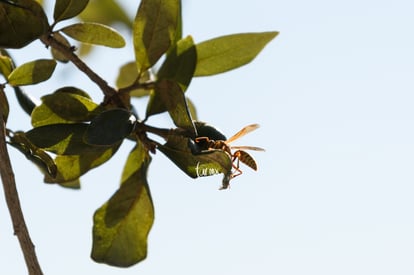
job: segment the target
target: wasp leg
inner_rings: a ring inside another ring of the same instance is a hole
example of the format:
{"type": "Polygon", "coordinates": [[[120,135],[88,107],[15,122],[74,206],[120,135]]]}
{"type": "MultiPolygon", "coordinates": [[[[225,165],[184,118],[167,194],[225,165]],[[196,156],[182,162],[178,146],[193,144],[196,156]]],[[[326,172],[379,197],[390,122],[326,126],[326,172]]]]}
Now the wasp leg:
{"type": "Polygon", "coordinates": [[[211,140],[207,137],[197,137],[193,140],[197,143],[202,142],[208,142],[211,140]]]}
{"type": "Polygon", "coordinates": [[[231,178],[234,178],[242,174],[243,173],[241,169],[239,168],[240,162],[240,155],[239,151],[236,151],[233,155],[232,165],[235,170],[231,175],[231,178]],[[237,164],[235,165],[234,163],[237,159],[237,164]]]}

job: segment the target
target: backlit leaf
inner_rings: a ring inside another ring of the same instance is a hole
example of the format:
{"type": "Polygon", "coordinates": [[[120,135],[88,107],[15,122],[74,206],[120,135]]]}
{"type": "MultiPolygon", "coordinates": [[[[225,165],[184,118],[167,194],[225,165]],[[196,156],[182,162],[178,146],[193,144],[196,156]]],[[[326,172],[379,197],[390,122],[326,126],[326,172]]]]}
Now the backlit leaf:
{"type": "Polygon", "coordinates": [[[231,173],[232,165],[232,161],[230,155],[221,150],[201,150],[191,139],[178,135],[171,135],[168,139],[167,143],[163,145],[158,145],[158,149],[166,155],[170,159],[184,172],[189,176],[193,178],[216,175],[216,174],[223,173],[225,177],[231,173]]]}
{"type": "Polygon", "coordinates": [[[125,64],[120,68],[118,76],[116,81],[116,85],[118,88],[122,88],[127,87],[133,84],[138,80],[139,74],[135,62],[130,62],[125,64]]]}
{"type": "Polygon", "coordinates": [[[90,0],[88,5],[86,8],[79,16],[84,22],[95,22],[107,25],[111,25],[115,23],[121,23],[130,28],[132,28],[132,21],[127,14],[119,4],[117,0],[90,0]]]}
{"type": "Polygon", "coordinates": [[[137,263],[146,258],[147,254],[147,238],[154,220],[154,211],[153,204],[147,180],[147,172],[150,161],[150,157],[148,153],[142,145],[138,144],[130,154],[126,163],[122,177],[121,185],[117,192],[102,206],[94,213],[93,238],[93,245],[91,255],[94,261],[120,267],[127,267],[137,263]]]}
{"type": "Polygon", "coordinates": [[[0,1],[0,48],[21,48],[23,47],[47,32],[49,28],[48,20],[41,6],[35,0],[19,0],[18,2],[8,1],[0,1]]]}
{"type": "Polygon", "coordinates": [[[196,67],[197,59],[197,54],[192,37],[190,36],[177,42],[176,46],[169,52],[166,59],[162,65],[157,75],[159,79],[167,79],[172,80],[180,84],[183,91],[185,91],[189,85],[193,76],[196,67]]]}
{"type": "Polygon", "coordinates": [[[105,25],[96,23],[78,23],[66,27],[60,30],[65,34],[81,42],[86,43],[105,46],[115,48],[120,48],[125,46],[125,41],[121,34],[120,34],[114,29],[105,25]]]}
{"type": "Polygon", "coordinates": [[[24,132],[18,131],[19,132],[14,132],[10,135],[8,135],[10,140],[8,143],[17,149],[22,153],[33,163],[47,176],[52,178],[56,177],[57,167],[53,160],[43,149],[39,148],[35,145],[29,140],[24,132]]]}
{"type": "Polygon", "coordinates": [[[73,123],[89,121],[99,113],[100,109],[99,105],[93,102],[85,92],[74,87],[64,87],[59,89],[52,94],[42,97],[42,104],[34,109],[32,113],[32,125],[35,127],[52,124],[65,123],[73,123]]]}
{"type": "Polygon", "coordinates": [[[134,21],[133,30],[133,38],[137,67],[142,69],[143,71],[153,66],[165,52],[166,53],[176,39],[180,17],[181,1],[177,0],[142,0],[134,21]]]}
{"type": "Polygon", "coordinates": [[[279,33],[277,32],[265,32],[263,33],[245,33],[228,35],[209,40],[196,45],[198,58],[195,76],[207,76],[222,73],[237,68],[252,61],[266,45],[269,42],[279,33]]]}
{"type": "Polygon", "coordinates": [[[32,129],[26,133],[27,138],[36,146],[59,155],[81,155],[87,152],[102,152],[102,146],[95,146],[85,143],[83,137],[89,125],[82,123],[78,123],[76,124],[55,124],[38,127],[32,129]]]}
{"type": "MultiPolygon", "coordinates": [[[[119,88],[123,88],[128,87],[136,83],[144,83],[153,79],[153,77],[150,70],[147,70],[144,72],[139,73],[135,62],[130,62],[121,66],[116,82],[116,86],[119,88]]],[[[148,96],[152,90],[148,89],[136,89],[130,91],[130,95],[135,97],[139,97],[148,96]]]]}
{"type": "Polygon", "coordinates": [[[81,188],[81,184],[79,179],[71,181],[60,183],[59,184],[59,185],[65,188],[73,189],[77,190],[81,188]]]}
{"type": "Polygon", "coordinates": [[[84,137],[86,142],[90,144],[103,146],[107,146],[121,141],[131,133],[136,119],[130,112],[124,109],[114,109],[103,112],[93,119],[90,124],[86,132],[84,137]]]}
{"type": "Polygon", "coordinates": [[[54,18],[56,22],[57,22],[74,17],[84,10],[87,5],[89,1],[90,0],[56,0],[54,10],[54,18]]]}
{"type": "Polygon", "coordinates": [[[198,119],[197,112],[196,108],[193,102],[187,97],[186,98],[187,106],[190,113],[191,117],[193,120],[197,120],[198,119]]]}
{"type": "Polygon", "coordinates": [[[57,172],[56,177],[52,178],[52,177],[46,175],[44,181],[47,183],[61,183],[70,182],[76,180],[81,176],[90,170],[102,164],[110,159],[115,153],[118,149],[120,144],[117,144],[112,147],[102,147],[97,151],[93,151],[85,152],[80,155],[58,155],[55,159],[55,163],[57,168],[57,172]]]}
{"type": "Polygon", "coordinates": [[[56,60],[40,59],[30,62],[26,63],[14,69],[11,73],[8,78],[10,85],[15,86],[29,85],[34,84],[45,81],[50,78],[54,70],[56,65],[56,60]]]}
{"type": "Polygon", "coordinates": [[[183,92],[180,87],[176,82],[168,80],[162,80],[157,82],[155,87],[154,94],[151,98],[147,108],[147,117],[151,115],[163,112],[166,110],[168,111],[176,126],[183,128],[189,131],[196,137],[196,131],[190,113],[188,109],[186,100],[183,92]]]}
{"type": "Polygon", "coordinates": [[[6,79],[13,69],[13,63],[10,57],[6,56],[0,54],[0,75],[1,73],[4,77],[6,79]]]}

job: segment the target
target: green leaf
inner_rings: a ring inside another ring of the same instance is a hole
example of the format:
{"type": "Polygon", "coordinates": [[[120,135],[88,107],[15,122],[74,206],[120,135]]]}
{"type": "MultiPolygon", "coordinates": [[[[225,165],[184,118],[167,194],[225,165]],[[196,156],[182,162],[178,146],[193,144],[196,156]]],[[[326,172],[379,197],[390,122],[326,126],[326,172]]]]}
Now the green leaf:
{"type": "Polygon", "coordinates": [[[133,30],[133,38],[137,67],[143,71],[153,66],[165,52],[166,53],[176,39],[180,19],[181,1],[177,0],[142,0],[134,21],[133,30]]]}
{"type": "Polygon", "coordinates": [[[125,46],[125,41],[121,34],[120,34],[114,29],[110,27],[97,23],[78,23],[76,24],[70,25],[60,30],[63,31],[62,32],[76,40],[85,43],[105,46],[115,48],[121,48],[125,46]]]}
{"type": "Polygon", "coordinates": [[[277,32],[264,32],[262,33],[243,33],[224,36],[209,40],[196,45],[198,58],[195,76],[207,76],[222,73],[239,67],[252,61],[266,45],[269,42],[279,33],[277,32]]]}
{"type": "Polygon", "coordinates": [[[92,259],[98,262],[120,267],[127,267],[137,263],[146,258],[147,254],[147,239],[154,220],[154,208],[147,180],[147,172],[150,161],[150,157],[148,153],[141,144],[137,144],[129,156],[124,169],[122,177],[121,185],[117,192],[102,206],[94,213],[93,238],[93,245],[91,255],[92,259]]]}
{"type": "Polygon", "coordinates": [[[79,179],[80,176],[86,173],[92,169],[102,164],[110,159],[115,153],[121,144],[117,144],[112,147],[101,147],[100,150],[83,152],[82,154],[78,155],[58,155],[55,159],[55,163],[57,167],[57,175],[53,178],[46,175],[44,181],[47,183],[65,183],[73,181],[79,179]]]}
{"type": "Polygon", "coordinates": [[[122,88],[127,87],[137,82],[139,75],[135,62],[129,62],[121,66],[118,76],[116,80],[116,85],[118,88],[122,88]]]}
{"type": "Polygon", "coordinates": [[[180,168],[184,172],[189,176],[193,178],[215,175],[221,173],[226,177],[231,174],[232,164],[231,156],[222,150],[201,150],[191,139],[178,135],[170,135],[166,144],[162,145],[160,144],[157,148],[162,152],[180,168]]]}
{"type": "Polygon", "coordinates": [[[59,155],[81,155],[87,152],[102,152],[102,146],[95,146],[85,143],[83,138],[85,133],[88,128],[88,125],[83,123],[78,123],[76,124],[55,124],[38,127],[32,129],[26,133],[27,138],[36,146],[59,155]]]}
{"type": "Polygon", "coordinates": [[[176,43],[180,40],[182,39],[183,34],[183,30],[182,13],[182,8],[181,1],[180,1],[178,9],[177,23],[177,27],[175,35],[175,39],[174,42],[176,43]]]}
{"type": "Polygon", "coordinates": [[[85,22],[94,22],[103,24],[107,25],[111,25],[115,23],[121,23],[128,27],[128,28],[132,28],[132,21],[127,14],[121,7],[117,1],[113,0],[90,0],[89,4],[83,12],[78,16],[85,22]]]}
{"type": "Polygon", "coordinates": [[[1,56],[1,52],[0,55],[0,74],[2,74],[5,78],[7,80],[8,75],[12,72],[13,68],[13,63],[10,57],[2,55],[1,56]]]}
{"type": "Polygon", "coordinates": [[[64,87],[59,89],[52,94],[42,97],[42,104],[34,109],[32,113],[32,125],[35,127],[52,124],[65,123],[73,123],[89,121],[99,113],[100,113],[100,106],[92,101],[89,96],[85,92],[74,87],[64,87]]]}
{"type": "Polygon", "coordinates": [[[108,146],[121,141],[131,133],[133,129],[136,118],[128,111],[124,109],[114,109],[103,112],[93,119],[90,124],[85,134],[84,138],[87,143],[94,145],[104,146],[108,146]]]}
{"type": "Polygon", "coordinates": [[[193,37],[189,36],[177,42],[176,46],[169,52],[166,59],[162,65],[157,75],[159,79],[167,79],[172,80],[178,83],[185,92],[191,81],[196,67],[197,59],[197,54],[195,46],[192,38],[193,37]]]}
{"type": "Polygon", "coordinates": [[[36,146],[29,140],[24,132],[19,131],[12,133],[9,137],[10,141],[8,143],[17,149],[22,153],[33,163],[42,171],[45,176],[52,178],[56,177],[57,167],[52,158],[45,151],[41,149],[36,146]]]}
{"type": "Polygon", "coordinates": [[[193,121],[198,119],[197,111],[195,106],[193,102],[187,97],[186,96],[186,100],[189,112],[190,112],[191,117],[193,120],[193,121]]]}
{"type": "Polygon", "coordinates": [[[89,1],[90,0],[56,0],[54,10],[54,18],[55,22],[57,22],[74,17],[83,11],[86,7],[89,1]]]}
{"type": "Polygon", "coordinates": [[[45,33],[49,30],[49,25],[45,14],[40,4],[33,0],[19,0],[18,2],[6,1],[0,1],[0,48],[22,48],[45,33]]]}
{"type": "Polygon", "coordinates": [[[18,102],[23,110],[29,115],[31,115],[33,111],[36,106],[40,105],[40,104],[39,100],[22,90],[20,87],[16,86],[17,87],[13,87],[18,102]]]}
{"type": "Polygon", "coordinates": [[[189,36],[184,39],[180,40],[174,48],[168,53],[167,57],[157,75],[158,75],[159,82],[156,86],[155,90],[152,94],[147,109],[147,116],[168,111],[178,127],[183,127],[183,122],[187,130],[190,126],[190,121],[192,120],[190,112],[187,107],[187,103],[182,91],[185,91],[190,83],[193,76],[196,64],[197,56],[196,50],[191,36],[189,36]],[[180,87],[181,91],[179,92],[174,83],[178,83],[180,87]]]}
{"type": "Polygon", "coordinates": [[[40,59],[30,62],[26,63],[14,69],[8,77],[9,83],[10,85],[15,86],[30,85],[39,83],[44,81],[50,78],[54,70],[56,65],[56,60],[40,59]]]}
{"type": "MultiPolygon", "coordinates": [[[[122,88],[128,87],[136,83],[143,83],[149,81],[153,79],[153,77],[150,70],[147,70],[144,72],[139,73],[135,62],[130,62],[121,66],[116,82],[116,86],[121,89],[122,88]]],[[[139,97],[148,96],[152,90],[146,89],[136,89],[131,91],[130,90],[130,95],[135,97],[139,97]]]]}
{"type": "Polygon", "coordinates": [[[168,80],[162,80],[157,82],[155,87],[154,94],[151,98],[147,108],[147,117],[151,115],[163,112],[167,110],[169,113],[176,126],[183,128],[189,131],[194,136],[196,136],[196,130],[193,124],[193,121],[190,114],[184,94],[180,87],[176,82],[168,80]]]}
{"type": "Polygon", "coordinates": [[[70,189],[79,190],[81,188],[81,184],[79,179],[71,181],[60,183],[59,184],[60,186],[66,188],[70,189]]]}
{"type": "MultiPolygon", "coordinates": [[[[51,52],[54,59],[63,63],[67,63],[69,60],[64,54],[55,48],[53,47],[51,47],[51,52]]],[[[72,47],[71,46],[68,40],[62,35],[58,32],[55,32],[53,35],[54,38],[60,43],[68,48],[72,47]]]]}

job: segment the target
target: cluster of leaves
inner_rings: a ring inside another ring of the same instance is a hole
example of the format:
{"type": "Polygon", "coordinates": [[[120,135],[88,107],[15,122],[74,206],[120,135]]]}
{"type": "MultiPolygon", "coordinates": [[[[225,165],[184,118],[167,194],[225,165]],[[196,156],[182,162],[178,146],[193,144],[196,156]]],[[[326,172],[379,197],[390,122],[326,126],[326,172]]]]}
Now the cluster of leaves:
{"type": "Polygon", "coordinates": [[[236,34],[220,37],[196,44],[190,36],[182,37],[181,0],[142,0],[139,6],[131,27],[135,58],[120,68],[116,89],[98,82],[95,76],[88,75],[92,80],[97,82],[105,96],[101,103],[95,103],[85,91],[76,87],[60,87],[52,93],[42,97],[40,105],[22,91],[21,86],[34,84],[50,79],[58,62],[72,62],[82,69],[83,64],[75,53],[76,49],[70,44],[72,39],[88,44],[119,48],[125,46],[125,39],[113,28],[101,23],[81,21],[56,30],[57,23],[75,17],[99,20],[99,14],[90,12],[107,5],[118,14],[117,20],[129,24],[120,7],[113,0],[97,1],[79,0],[56,0],[53,15],[54,22],[50,25],[42,6],[34,0],[0,0],[0,48],[22,48],[34,40],[39,39],[51,48],[52,58],[31,61],[16,67],[11,57],[3,49],[0,56],[0,72],[7,82],[0,85],[0,114],[7,120],[9,109],[5,88],[8,84],[13,87],[23,109],[31,115],[32,129],[26,132],[8,130],[9,144],[20,150],[27,158],[40,167],[45,176],[44,181],[72,188],[80,188],[79,179],[83,174],[107,161],[114,155],[125,139],[133,141],[135,146],[127,158],[121,178],[121,185],[112,197],[96,211],[94,217],[92,258],[96,261],[118,266],[130,266],[144,259],[147,252],[147,237],[154,219],[154,210],[146,175],[151,161],[150,153],[159,150],[174,162],[180,169],[193,178],[200,176],[199,169],[224,174],[224,181],[228,181],[232,166],[231,156],[223,150],[207,150],[198,146],[193,140],[199,136],[225,140],[224,136],[213,127],[194,120],[190,112],[189,101],[185,93],[193,77],[214,75],[239,67],[250,62],[278,32],[236,34]],[[157,128],[144,124],[147,118],[167,111],[177,128],[170,130],[157,128]],[[144,120],[140,119],[130,101],[131,97],[145,97],[149,97],[144,120]],[[149,138],[146,133],[157,134],[166,140],[161,144],[149,138]],[[158,70],[153,67],[165,56],[158,70]]]}

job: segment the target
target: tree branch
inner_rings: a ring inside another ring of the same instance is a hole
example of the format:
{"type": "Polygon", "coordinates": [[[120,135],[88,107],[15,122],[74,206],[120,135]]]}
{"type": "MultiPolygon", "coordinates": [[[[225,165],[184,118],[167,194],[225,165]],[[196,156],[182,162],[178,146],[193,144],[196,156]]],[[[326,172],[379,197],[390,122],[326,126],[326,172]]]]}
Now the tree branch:
{"type": "Polygon", "coordinates": [[[12,168],[6,144],[5,136],[6,132],[5,127],[5,122],[1,110],[0,111],[0,172],[6,201],[13,224],[14,233],[18,238],[25,260],[28,271],[30,275],[39,275],[43,274],[36,255],[34,246],[31,240],[24,218],[21,207],[15,182],[14,174],[12,168]]]}
{"type": "Polygon", "coordinates": [[[51,47],[55,49],[61,53],[69,60],[81,71],[85,73],[90,79],[92,81],[99,87],[107,99],[115,100],[116,104],[120,107],[125,107],[121,100],[117,97],[117,90],[112,87],[101,77],[97,74],[73,52],[73,48],[68,46],[64,45],[54,38],[52,34],[45,34],[40,39],[47,47],[51,47]]]}

